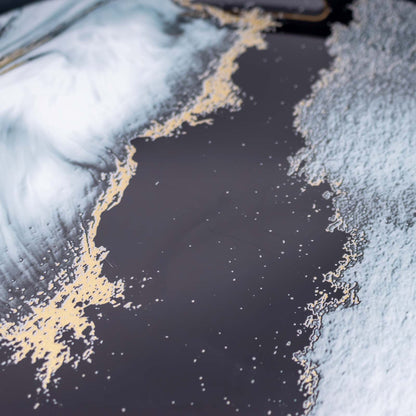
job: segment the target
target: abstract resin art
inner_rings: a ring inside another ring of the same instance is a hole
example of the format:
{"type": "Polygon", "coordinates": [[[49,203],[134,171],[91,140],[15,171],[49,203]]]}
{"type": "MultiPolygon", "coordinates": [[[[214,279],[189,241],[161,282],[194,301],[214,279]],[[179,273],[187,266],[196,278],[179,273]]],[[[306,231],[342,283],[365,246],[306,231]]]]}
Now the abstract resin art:
{"type": "MultiPolygon", "coordinates": [[[[0,338],[4,368],[30,360],[38,396],[53,400],[52,388],[60,389],[60,373],[69,365],[75,369],[84,362],[92,363],[101,337],[90,311],[120,307],[134,314],[142,305],[128,300],[127,275],[108,279],[102,269],[109,251],[96,242],[102,214],[120,203],[131,179],[140,172],[132,139],[155,140],[163,137],[178,140],[185,129],[212,124],[217,110],[224,109],[228,118],[250,99],[234,81],[246,50],[267,50],[266,32],[280,27],[272,15],[251,7],[238,14],[187,0],[44,0],[0,15],[0,338]]],[[[352,21],[347,24],[334,23],[326,45],[332,63],[318,74],[309,94],[294,107],[293,126],[305,144],[287,158],[287,180],[302,181],[302,189],[323,185],[331,187],[324,195],[333,211],[326,230],[347,236],[344,253],[333,270],[323,274],[324,290],[299,307],[309,315],[298,332],[308,334],[308,343],[287,358],[298,366],[296,392],[303,392],[303,415],[415,415],[416,355],[414,351],[416,329],[416,181],[416,4],[403,0],[357,0],[351,5],[352,21]]],[[[254,373],[258,358],[248,357],[254,373]]],[[[282,406],[279,414],[291,415],[289,407],[282,406]]],[[[218,260],[207,256],[207,267],[218,260]]],[[[232,368],[235,373],[243,372],[243,365],[232,368]]],[[[205,392],[204,379],[199,375],[198,381],[205,392]]],[[[293,219],[293,235],[299,232],[293,219]]],[[[264,254],[256,247],[256,258],[264,254]]],[[[281,101],[276,96],[276,113],[281,101]]],[[[224,403],[231,404],[224,391],[224,403]]]]}
{"type": "Polygon", "coordinates": [[[225,105],[235,109],[239,106],[238,89],[230,80],[236,68],[234,61],[248,46],[265,47],[259,31],[271,25],[271,19],[252,12],[235,22],[220,14],[211,21],[192,16],[192,12],[166,0],[156,2],[138,0],[73,2],[49,0],[2,16],[0,46],[2,61],[0,88],[5,98],[1,104],[1,164],[6,172],[1,178],[1,244],[3,255],[0,262],[1,284],[1,339],[14,351],[8,361],[16,363],[30,355],[34,363],[41,362],[36,375],[45,390],[63,363],[76,363],[90,358],[96,338],[93,322],[84,315],[84,308],[109,303],[117,306],[123,303],[123,281],[109,282],[101,273],[102,262],[107,254],[105,248],[96,246],[94,240],[102,213],[118,203],[137,165],[132,159],[134,150],[128,141],[137,136],[156,138],[162,134],[171,134],[185,122],[193,124],[203,121],[197,118],[225,105]],[[71,353],[71,339],[81,340],[86,344],[82,355],[71,353]],[[233,22],[236,31],[220,26],[233,22]]]}
{"type": "Polygon", "coordinates": [[[296,109],[296,127],[306,139],[306,146],[291,159],[291,170],[301,172],[312,185],[327,179],[331,185],[336,211],[331,228],[337,227],[351,234],[348,251],[338,270],[325,278],[345,293],[340,301],[321,298],[316,304],[315,313],[310,325],[318,331],[313,347],[299,357],[306,367],[305,386],[311,393],[307,408],[317,402],[311,414],[322,415],[388,415],[393,414],[412,415],[415,408],[415,397],[412,392],[416,380],[414,355],[416,290],[414,282],[416,261],[415,211],[416,207],[416,125],[415,72],[416,6],[409,1],[358,1],[353,7],[354,21],[348,26],[335,26],[328,42],[329,52],[335,58],[331,68],[323,72],[309,99],[300,103],[296,109]]]}

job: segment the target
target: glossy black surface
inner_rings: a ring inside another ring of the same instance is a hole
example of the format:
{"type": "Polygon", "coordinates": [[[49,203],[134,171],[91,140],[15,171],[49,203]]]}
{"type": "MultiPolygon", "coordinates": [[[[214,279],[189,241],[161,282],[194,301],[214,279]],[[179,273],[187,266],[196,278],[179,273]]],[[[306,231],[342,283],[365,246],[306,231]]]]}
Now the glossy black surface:
{"type": "Polygon", "coordinates": [[[307,315],[304,306],[315,299],[315,289],[320,287],[321,273],[332,269],[342,255],[343,234],[324,232],[332,211],[322,195],[327,186],[312,188],[301,180],[287,176],[287,157],[302,146],[302,138],[293,133],[293,106],[308,93],[319,69],[329,64],[322,39],[281,33],[268,35],[269,47],[266,51],[250,51],[239,60],[240,68],[234,78],[245,94],[243,110],[232,114],[223,110],[214,116],[214,125],[185,128],[187,135],[152,142],[136,139],[138,171],[128,188],[120,205],[103,215],[96,242],[110,249],[104,272],[111,279],[126,278],[127,300],[144,306],[137,312],[107,307],[90,311],[92,317],[102,312],[103,318],[97,321],[96,333],[103,342],[96,349],[92,364],[84,363],[76,371],[67,366],[57,374],[63,378],[51,395],[59,404],[46,403],[43,397],[35,398],[34,367],[28,362],[5,368],[0,375],[0,404],[4,415],[113,415],[124,414],[149,416],[198,415],[266,415],[269,410],[275,415],[300,414],[303,399],[297,385],[300,368],[291,358],[293,353],[307,344],[309,334],[302,325],[307,315]],[[37,400],[42,404],[36,412],[32,408],[37,400]]]}

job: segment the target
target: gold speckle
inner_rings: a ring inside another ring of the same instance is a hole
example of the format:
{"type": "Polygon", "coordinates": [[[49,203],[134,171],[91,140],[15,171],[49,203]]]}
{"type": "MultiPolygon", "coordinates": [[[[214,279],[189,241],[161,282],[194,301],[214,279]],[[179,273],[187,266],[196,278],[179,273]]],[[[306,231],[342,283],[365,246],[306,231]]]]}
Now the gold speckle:
{"type": "MultiPolygon", "coordinates": [[[[103,247],[97,247],[94,242],[102,214],[120,202],[123,193],[136,170],[136,164],[133,160],[135,149],[130,145],[127,149],[128,156],[125,161],[117,160],[115,173],[109,176],[109,188],[99,197],[91,220],[83,233],[80,245],[76,251],[77,255],[72,265],[63,264],[60,272],[47,288],[51,298],[41,301],[35,298],[25,301],[32,311],[16,320],[1,320],[0,325],[0,337],[5,345],[11,348],[13,352],[8,362],[16,364],[28,357],[38,366],[36,376],[45,392],[62,365],[70,363],[75,367],[83,360],[90,360],[97,337],[95,333],[95,324],[86,314],[86,307],[110,304],[115,307],[122,305],[128,309],[135,309],[141,306],[132,307],[131,302],[123,303],[124,295],[124,281],[111,282],[102,274],[102,263],[109,252],[103,247]],[[71,349],[72,340],[81,340],[86,347],[81,355],[74,354],[71,349]]],[[[247,11],[238,17],[215,8],[203,6],[184,1],[180,3],[198,12],[207,14],[223,25],[234,25],[236,29],[236,39],[232,47],[221,56],[213,73],[205,75],[200,95],[190,102],[182,111],[165,122],[154,121],[149,129],[143,132],[140,136],[155,139],[159,137],[172,135],[185,122],[192,126],[209,121],[198,118],[223,107],[239,108],[241,100],[238,96],[239,89],[232,81],[232,76],[238,68],[236,59],[250,47],[263,49],[267,46],[260,32],[275,25],[271,17],[257,10],[247,11]]]]}
{"type": "Polygon", "coordinates": [[[271,17],[258,9],[243,12],[238,16],[231,14],[210,6],[204,6],[186,1],[180,1],[181,4],[198,12],[208,14],[217,20],[223,25],[235,25],[237,29],[237,39],[229,50],[222,55],[213,74],[209,75],[204,81],[202,87],[202,92],[178,114],[162,123],[154,121],[149,129],[143,132],[141,136],[155,139],[170,136],[185,123],[194,126],[204,123],[211,123],[212,119],[200,119],[200,117],[213,112],[218,108],[229,107],[233,109],[238,109],[242,103],[238,94],[240,89],[232,81],[232,75],[238,70],[237,58],[243,54],[248,48],[253,47],[264,49],[267,45],[261,34],[263,30],[276,26],[271,17]]]}
{"type": "Polygon", "coordinates": [[[0,328],[0,337],[7,346],[12,347],[14,351],[9,361],[16,364],[30,355],[32,363],[41,363],[36,376],[45,391],[53,376],[62,365],[72,362],[75,367],[81,359],[85,360],[89,358],[93,352],[93,345],[96,339],[94,322],[85,315],[85,309],[90,306],[96,306],[109,303],[115,305],[119,299],[123,298],[124,285],[122,281],[112,283],[106,277],[101,276],[102,262],[108,253],[103,247],[97,247],[94,241],[102,213],[119,203],[123,193],[135,171],[136,167],[133,157],[135,151],[134,147],[128,146],[128,159],[124,162],[117,161],[117,170],[110,178],[110,187],[100,197],[87,230],[83,233],[79,252],[71,269],[75,278],[72,282],[68,280],[68,270],[62,270],[59,275],[60,288],[50,301],[45,304],[37,305],[36,299],[31,301],[32,306],[31,313],[23,317],[17,322],[2,321],[0,328]],[[71,354],[71,347],[63,338],[64,333],[70,333],[73,339],[84,341],[86,347],[81,357],[76,357],[71,354]]]}

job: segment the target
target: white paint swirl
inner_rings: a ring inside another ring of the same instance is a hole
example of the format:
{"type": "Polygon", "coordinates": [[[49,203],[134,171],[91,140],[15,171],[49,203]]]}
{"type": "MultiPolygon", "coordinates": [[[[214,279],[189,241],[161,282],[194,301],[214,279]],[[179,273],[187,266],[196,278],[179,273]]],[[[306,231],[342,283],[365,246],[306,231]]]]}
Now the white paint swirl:
{"type": "Polygon", "coordinates": [[[51,33],[50,40],[4,66],[0,81],[0,164],[2,171],[0,178],[0,250],[3,254],[0,259],[0,311],[9,304],[22,306],[17,299],[24,292],[29,297],[48,284],[65,262],[71,263],[73,255],[71,247],[77,246],[99,196],[108,186],[109,175],[116,169],[117,159],[126,160],[126,146],[131,138],[156,118],[160,120],[181,109],[184,104],[200,92],[202,74],[208,75],[209,63],[232,45],[235,36],[228,30],[219,28],[207,20],[187,17],[184,9],[167,0],[150,1],[146,0],[92,1],[52,0],[33,5],[2,17],[5,28],[0,39],[0,54],[6,56],[51,33]],[[54,30],[67,26],[60,34],[54,30]]]}

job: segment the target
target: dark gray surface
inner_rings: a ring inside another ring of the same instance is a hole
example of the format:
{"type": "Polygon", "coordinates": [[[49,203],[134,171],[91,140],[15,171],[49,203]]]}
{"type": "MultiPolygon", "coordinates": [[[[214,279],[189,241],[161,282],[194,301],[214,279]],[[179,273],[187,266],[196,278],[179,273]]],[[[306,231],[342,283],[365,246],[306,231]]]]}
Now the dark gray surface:
{"type": "Polygon", "coordinates": [[[292,11],[300,13],[319,14],[325,6],[324,0],[202,0],[201,3],[225,6],[252,7],[260,7],[274,9],[277,11],[292,11]]]}
{"type": "Polygon", "coordinates": [[[329,64],[322,39],[284,34],[268,36],[270,47],[265,52],[250,51],[240,59],[241,68],[234,78],[246,93],[243,111],[232,114],[224,110],[214,117],[214,125],[189,128],[184,136],[149,142],[136,139],[138,171],[127,190],[121,204],[103,216],[96,242],[111,250],[104,271],[109,278],[124,277],[127,283],[127,300],[144,306],[137,313],[120,308],[105,307],[90,314],[103,313],[104,318],[98,321],[96,331],[103,343],[97,346],[92,364],[83,363],[77,371],[67,367],[59,371],[62,381],[52,395],[63,407],[48,404],[41,398],[41,406],[35,413],[32,409],[35,400],[25,398],[28,393],[34,394],[33,367],[29,362],[5,368],[0,377],[0,398],[3,415],[113,415],[124,414],[149,416],[234,415],[266,415],[269,409],[273,415],[299,414],[303,405],[297,385],[299,366],[291,360],[292,353],[307,344],[309,334],[302,326],[307,314],[303,307],[314,299],[320,279],[314,282],[312,277],[333,268],[342,255],[343,234],[324,232],[331,211],[321,196],[327,187],[309,188],[301,181],[287,176],[287,157],[302,145],[302,139],[294,135],[292,127],[292,106],[307,94],[318,69],[329,64]]]}

